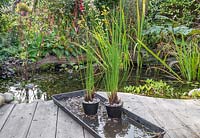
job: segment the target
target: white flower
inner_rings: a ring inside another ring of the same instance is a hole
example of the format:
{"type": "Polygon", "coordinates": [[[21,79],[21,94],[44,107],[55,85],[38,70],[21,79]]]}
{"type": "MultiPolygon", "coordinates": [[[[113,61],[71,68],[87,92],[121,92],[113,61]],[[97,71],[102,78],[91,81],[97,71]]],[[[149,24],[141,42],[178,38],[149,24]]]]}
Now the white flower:
{"type": "Polygon", "coordinates": [[[96,10],[96,6],[94,4],[94,0],[90,0],[89,4],[88,5],[91,9],[96,10]]]}

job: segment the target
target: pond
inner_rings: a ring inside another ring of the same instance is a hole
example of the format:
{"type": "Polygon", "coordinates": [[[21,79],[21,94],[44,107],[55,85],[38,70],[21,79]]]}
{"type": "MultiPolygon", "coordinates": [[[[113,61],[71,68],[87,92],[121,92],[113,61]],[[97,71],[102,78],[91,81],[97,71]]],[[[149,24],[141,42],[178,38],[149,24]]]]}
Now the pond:
{"type": "Polygon", "coordinates": [[[42,73],[38,73],[34,74],[27,84],[25,84],[17,78],[7,79],[1,79],[0,82],[0,92],[5,92],[9,91],[15,95],[15,100],[17,100],[20,102],[25,102],[29,103],[35,100],[49,100],[53,94],[55,94],[73,91],[83,89],[82,78],[81,80],[80,74],[64,72],[66,73],[56,72],[40,72],[42,73]]]}
{"type": "MultiPolygon", "coordinates": [[[[69,92],[77,90],[84,89],[83,78],[78,72],[72,72],[74,71],[68,72],[60,72],[52,71],[50,72],[45,72],[35,73],[32,77],[27,84],[23,84],[23,82],[19,81],[19,78],[5,79],[0,79],[0,91],[1,93],[8,92],[8,91],[14,94],[15,96],[15,100],[28,103],[32,102],[36,100],[49,100],[53,94],[55,94],[69,92]]],[[[125,82],[120,86],[120,90],[118,91],[123,91],[124,86],[135,85],[139,85],[144,83],[144,82],[147,78],[151,78],[155,80],[159,80],[162,79],[163,81],[163,76],[157,75],[143,75],[138,81],[135,74],[131,73],[129,77],[129,80],[125,82]]],[[[186,93],[192,89],[196,88],[199,85],[191,85],[178,83],[174,83],[174,81],[165,78],[165,81],[173,87],[175,91],[177,91],[180,93],[186,93]]],[[[176,97],[171,97],[174,98],[178,98],[176,97]]]]}

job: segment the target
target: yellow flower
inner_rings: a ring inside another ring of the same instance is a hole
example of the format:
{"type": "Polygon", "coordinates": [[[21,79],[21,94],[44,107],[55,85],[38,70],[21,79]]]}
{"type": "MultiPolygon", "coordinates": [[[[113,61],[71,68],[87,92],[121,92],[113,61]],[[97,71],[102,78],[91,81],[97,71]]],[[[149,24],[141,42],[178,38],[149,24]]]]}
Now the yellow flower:
{"type": "Polygon", "coordinates": [[[21,12],[22,11],[27,12],[31,12],[31,10],[27,4],[21,2],[17,4],[16,12],[21,12]]]}
{"type": "Polygon", "coordinates": [[[109,14],[109,8],[107,6],[107,8],[104,6],[102,6],[103,10],[102,9],[101,15],[104,15],[105,16],[109,14]]]}
{"type": "Polygon", "coordinates": [[[102,19],[103,23],[106,25],[110,24],[109,23],[107,19],[102,19]]]}

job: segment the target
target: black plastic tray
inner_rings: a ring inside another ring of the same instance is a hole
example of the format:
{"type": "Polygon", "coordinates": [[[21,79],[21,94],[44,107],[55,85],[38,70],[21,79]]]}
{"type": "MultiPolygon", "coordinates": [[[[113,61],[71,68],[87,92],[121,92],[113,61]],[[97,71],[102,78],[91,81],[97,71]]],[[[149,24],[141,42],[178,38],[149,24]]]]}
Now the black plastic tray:
{"type": "MultiPolygon", "coordinates": [[[[85,90],[81,90],[72,92],[57,94],[52,96],[52,98],[55,104],[59,107],[64,111],[70,115],[70,116],[87,130],[96,138],[101,138],[101,136],[92,128],[85,123],[84,120],[81,119],[70,111],[70,110],[61,104],[61,100],[71,98],[71,97],[84,96],[85,92],[85,90]]],[[[163,138],[165,133],[165,131],[161,128],[142,118],[131,112],[124,108],[123,107],[123,111],[130,119],[151,131],[152,132],[156,134],[151,138],[163,138]]],[[[107,102],[107,99],[103,97],[98,94],[94,95],[99,98],[102,103],[107,102]]]]}

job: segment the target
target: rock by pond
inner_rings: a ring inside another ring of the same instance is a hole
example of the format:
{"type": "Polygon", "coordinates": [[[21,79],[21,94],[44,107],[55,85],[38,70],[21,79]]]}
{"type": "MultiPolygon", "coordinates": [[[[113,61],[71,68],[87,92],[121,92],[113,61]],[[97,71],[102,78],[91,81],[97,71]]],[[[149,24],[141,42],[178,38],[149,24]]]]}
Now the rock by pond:
{"type": "Polygon", "coordinates": [[[0,93],[0,96],[4,96],[4,94],[2,93],[0,93]]]}
{"type": "Polygon", "coordinates": [[[188,96],[193,97],[200,97],[200,88],[198,89],[193,89],[189,91],[188,96]]]}
{"type": "Polygon", "coordinates": [[[4,96],[0,95],[0,106],[1,106],[5,103],[5,99],[4,96]]]}
{"type": "Polygon", "coordinates": [[[5,102],[8,103],[9,103],[14,100],[14,95],[11,93],[7,92],[3,94],[4,98],[5,98],[5,102]]]}

